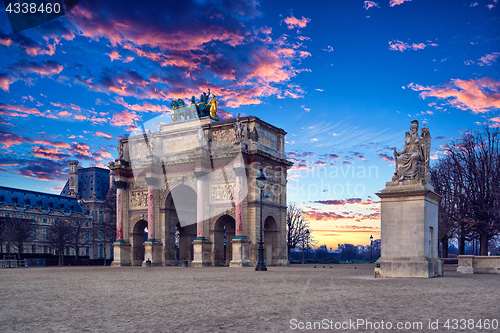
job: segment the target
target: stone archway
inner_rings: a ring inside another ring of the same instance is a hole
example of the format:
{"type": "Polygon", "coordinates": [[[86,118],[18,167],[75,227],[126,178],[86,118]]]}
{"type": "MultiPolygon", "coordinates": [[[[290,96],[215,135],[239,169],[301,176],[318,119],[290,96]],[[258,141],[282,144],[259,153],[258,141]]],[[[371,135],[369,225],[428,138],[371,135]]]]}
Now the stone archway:
{"type": "Polygon", "coordinates": [[[232,258],[232,240],[235,236],[235,220],[232,216],[228,215],[223,215],[219,217],[215,223],[213,231],[213,242],[212,261],[214,266],[228,266],[232,258]]]}
{"type": "Polygon", "coordinates": [[[196,237],[196,212],[197,208],[196,201],[197,200],[196,193],[191,187],[183,184],[179,184],[168,194],[165,203],[165,241],[164,248],[166,265],[174,265],[186,260],[190,263],[193,259],[193,242],[196,237]]]}
{"type": "Polygon", "coordinates": [[[278,259],[275,253],[278,248],[278,235],[279,231],[275,220],[273,216],[269,216],[265,219],[264,226],[264,257],[266,266],[276,265],[278,259]]]}
{"type": "Polygon", "coordinates": [[[133,259],[132,266],[141,266],[143,261],[145,260],[145,250],[144,243],[147,239],[147,233],[145,230],[148,224],[143,218],[135,223],[134,227],[132,231],[132,240],[131,244],[132,248],[132,255],[133,259]]]}

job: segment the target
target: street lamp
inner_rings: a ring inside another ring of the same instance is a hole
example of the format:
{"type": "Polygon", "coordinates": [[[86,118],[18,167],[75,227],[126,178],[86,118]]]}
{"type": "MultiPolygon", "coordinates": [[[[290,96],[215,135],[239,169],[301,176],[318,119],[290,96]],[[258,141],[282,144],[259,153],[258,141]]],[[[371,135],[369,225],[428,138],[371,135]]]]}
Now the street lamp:
{"type": "Polygon", "coordinates": [[[263,172],[263,168],[260,168],[260,173],[257,175],[256,180],[257,187],[260,189],[260,238],[258,250],[258,260],[257,265],[255,269],[257,271],[267,271],[264,260],[263,234],[262,213],[262,200],[264,196],[263,191],[265,186],[266,178],[263,172]]]}
{"type": "Polygon", "coordinates": [[[370,239],[370,263],[372,263],[372,259],[373,245],[373,237],[371,234],[370,239]]]}
{"type": "Polygon", "coordinates": [[[306,251],[306,259],[308,264],[308,247],[309,235],[310,233],[308,229],[306,229],[306,245],[307,243],[306,247],[307,251],[306,249],[307,253],[306,251]]]}

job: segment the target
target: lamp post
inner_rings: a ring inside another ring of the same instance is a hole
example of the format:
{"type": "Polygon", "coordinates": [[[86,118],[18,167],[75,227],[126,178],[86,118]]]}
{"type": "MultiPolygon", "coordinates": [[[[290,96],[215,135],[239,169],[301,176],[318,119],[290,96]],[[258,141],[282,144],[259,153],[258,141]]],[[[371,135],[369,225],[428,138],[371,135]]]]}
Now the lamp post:
{"type": "Polygon", "coordinates": [[[260,168],[260,173],[257,175],[256,180],[257,187],[260,189],[260,238],[258,250],[258,260],[257,265],[255,269],[257,271],[267,271],[264,260],[263,234],[262,213],[262,207],[263,191],[265,186],[266,178],[263,172],[263,168],[260,168]]]}
{"type": "Polygon", "coordinates": [[[370,239],[370,263],[372,263],[372,259],[373,245],[373,237],[371,234],[370,239]]]}
{"type": "Polygon", "coordinates": [[[306,259],[308,264],[309,257],[308,259],[308,247],[309,235],[310,233],[308,229],[306,229],[306,252],[307,250],[306,255],[306,259]]]}

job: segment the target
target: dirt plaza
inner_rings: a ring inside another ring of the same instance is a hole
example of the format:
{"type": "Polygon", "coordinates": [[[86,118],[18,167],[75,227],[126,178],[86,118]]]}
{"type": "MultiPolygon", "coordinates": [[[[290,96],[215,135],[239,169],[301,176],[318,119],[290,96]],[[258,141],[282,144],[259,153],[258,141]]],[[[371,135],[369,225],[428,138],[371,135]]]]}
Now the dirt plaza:
{"type": "Polygon", "coordinates": [[[148,268],[144,267],[58,267],[0,269],[0,331],[5,332],[208,332],[225,331],[248,332],[320,331],[375,332],[401,331],[416,332],[494,332],[500,330],[479,328],[478,323],[500,321],[500,277],[496,275],[458,275],[455,267],[445,267],[445,276],[431,279],[374,279],[372,264],[358,265],[315,265],[301,265],[289,267],[269,267],[267,272],[255,272],[253,268],[207,267],[203,268],[161,267],[148,268]]]}

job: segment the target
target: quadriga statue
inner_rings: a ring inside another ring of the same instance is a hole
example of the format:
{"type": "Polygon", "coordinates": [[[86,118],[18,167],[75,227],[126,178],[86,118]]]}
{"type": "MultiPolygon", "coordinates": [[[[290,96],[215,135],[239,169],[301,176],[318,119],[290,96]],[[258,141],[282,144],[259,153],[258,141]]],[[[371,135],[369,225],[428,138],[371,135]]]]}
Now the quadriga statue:
{"type": "Polygon", "coordinates": [[[413,120],[410,128],[410,132],[407,131],[403,150],[399,152],[395,149],[394,154],[396,170],[394,175],[391,181],[418,180],[423,180],[430,183],[430,173],[429,166],[431,139],[429,129],[424,126],[421,130],[421,135],[418,135],[419,124],[417,120],[413,120]]]}

